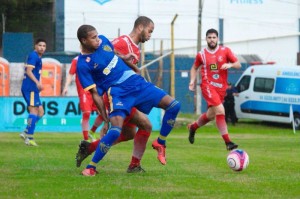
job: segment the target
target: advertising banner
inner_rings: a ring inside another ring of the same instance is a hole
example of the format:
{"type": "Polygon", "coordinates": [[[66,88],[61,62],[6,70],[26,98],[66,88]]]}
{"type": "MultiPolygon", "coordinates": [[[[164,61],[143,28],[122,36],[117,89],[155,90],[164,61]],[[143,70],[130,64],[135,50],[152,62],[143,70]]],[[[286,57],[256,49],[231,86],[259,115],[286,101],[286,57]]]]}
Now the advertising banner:
{"type": "MultiPolygon", "coordinates": [[[[36,127],[36,132],[81,132],[81,111],[79,105],[79,97],[42,97],[41,99],[43,103],[45,114],[38,123],[36,127]]],[[[2,118],[0,122],[0,132],[22,132],[26,126],[28,114],[27,109],[27,105],[22,97],[0,97],[0,114],[2,118]]],[[[161,109],[154,108],[148,116],[152,124],[154,131],[159,131],[161,124],[161,109]]],[[[93,112],[90,119],[90,125],[92,125],[97,113],[93,112]]]]}

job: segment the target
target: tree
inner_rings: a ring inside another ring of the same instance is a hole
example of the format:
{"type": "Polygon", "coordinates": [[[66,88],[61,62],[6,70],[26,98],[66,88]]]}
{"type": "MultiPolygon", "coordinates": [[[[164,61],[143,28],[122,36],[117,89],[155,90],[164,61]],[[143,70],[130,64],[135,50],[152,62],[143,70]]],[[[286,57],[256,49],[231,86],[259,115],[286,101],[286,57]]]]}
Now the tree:
{"type": "Polygon", "coordinates": [[[55,0],[1,0],[0,10],[1,18],[0,48],[2,48],[2,36],[4,32],[33,32],[34,39],[39,38],[43,38],[47,40],[47,50],[50,51],[54,49],[54,45],[55,25],[53,9],[54,4],[55,0]]]}

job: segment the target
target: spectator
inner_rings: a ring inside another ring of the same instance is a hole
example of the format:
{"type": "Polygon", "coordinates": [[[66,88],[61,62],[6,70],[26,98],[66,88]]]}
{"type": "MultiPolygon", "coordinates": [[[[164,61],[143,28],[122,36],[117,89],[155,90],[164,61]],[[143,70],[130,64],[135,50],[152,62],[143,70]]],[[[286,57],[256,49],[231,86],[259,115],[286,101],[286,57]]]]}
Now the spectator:
{"type": "Polygon", "coordinates": [[[228,83],[228,87],[226,91],[226,94],[224,100],[225,115],[225,120],[227,124],[230,121],[234,126],[237,121],[236,113],[235,111],[235,107],[234,96],[237,96],[238,94],[237,90],[229,81],[228,83]]]}

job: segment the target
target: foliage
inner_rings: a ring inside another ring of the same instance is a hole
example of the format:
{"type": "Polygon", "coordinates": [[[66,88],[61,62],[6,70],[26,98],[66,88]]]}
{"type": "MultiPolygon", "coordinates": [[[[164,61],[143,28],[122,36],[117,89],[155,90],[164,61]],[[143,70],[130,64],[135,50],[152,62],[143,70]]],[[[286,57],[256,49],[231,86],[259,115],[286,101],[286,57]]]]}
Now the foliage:
{"type": "MultiPolygon", "coordinates": [[[[2,42],[2,35],[3,31],[8,32],[32,32],[35,39],[39,37],[45,38],[48,41],[52,41],[54,33],[54,23],[52,22],[53,16],[53,12],[52,12],[54,4],[54,0],[5,0],[1,2],[0,10],[1,18],[2,18],[1,22],[0,45],[2,42]],[[5,20],[3,24],[3,16],[5,20]]],[[[52,48],[51,42],[48,42],[52,48]]]]}

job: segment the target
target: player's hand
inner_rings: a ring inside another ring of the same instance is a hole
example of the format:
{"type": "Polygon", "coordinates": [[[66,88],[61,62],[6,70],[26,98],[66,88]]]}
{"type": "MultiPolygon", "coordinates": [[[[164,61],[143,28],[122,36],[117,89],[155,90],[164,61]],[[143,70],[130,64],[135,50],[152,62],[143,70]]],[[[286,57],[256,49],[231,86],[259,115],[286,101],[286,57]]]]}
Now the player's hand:
{"type": "Polygon", "coordinates": [[[63,96],[67,96],[66,95],[68,91],[68,90],[69,89],[65,88],[62,93],[63,96]]]}
{"type": "Polygon", "coordinates": [[[36,85],[40,92],[41,91],[44,89],[44,88],[40,82],[36,84],[36,85]]]}
{"type": "Polygon", "coordinates": [[[100,139],[101,139],[106,135],[109,128],[109,123],[107,122],[105,122],[100,132],[100,139]]]}
{"type": "Polygon", "coordinates": [[[195,83],[189,83],[189,90],[191,91],[195,91],[195,83]]]}
{"type": "Polygon", "coordinates": [[[132,53],[127,53],[129,54],[123,55],[123,59],[127,61],[132,61],[130,60],[134,59],[138,60],[138,58],[136,54],[132,53]]]}
{"type": "Polygon", "coordinates": [[[232,64],[230,63],[226,63],[222,65],[220,69],[222,70],[226,70],[232,67],[232,64]]]}

